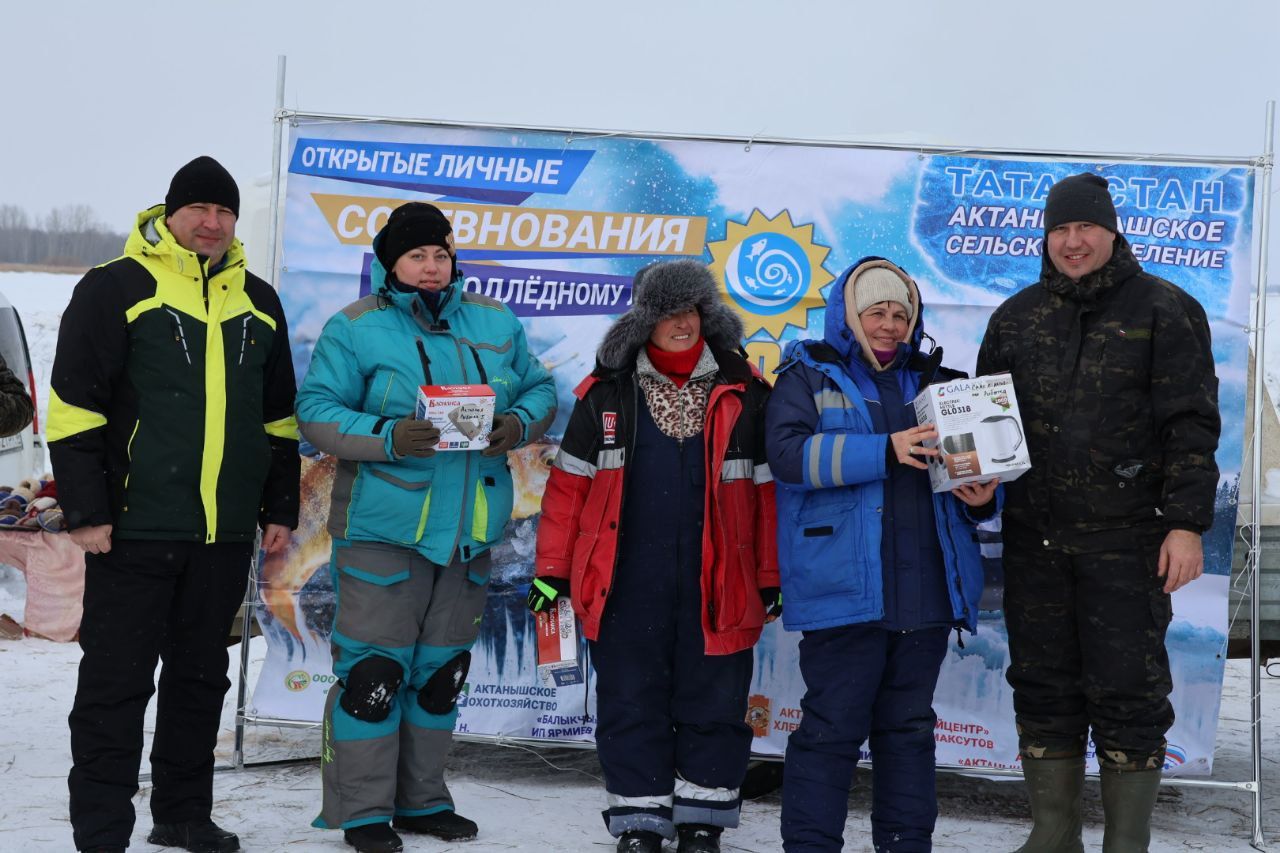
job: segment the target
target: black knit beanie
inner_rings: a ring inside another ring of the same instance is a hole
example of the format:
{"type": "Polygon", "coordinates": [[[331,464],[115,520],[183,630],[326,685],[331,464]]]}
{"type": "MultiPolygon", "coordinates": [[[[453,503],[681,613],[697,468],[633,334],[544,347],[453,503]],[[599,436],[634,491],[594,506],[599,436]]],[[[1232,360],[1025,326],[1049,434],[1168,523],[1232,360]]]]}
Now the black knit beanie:
{"type": "Polygon", "coordinates": [[[240,198],[238,188],[231,174],[211,156],[200,156],[180,168],[173,177],[165,201],[165,215],[169,216],[184,206],[197,203],[216,204],[229,208],[238,218],[240,198]]]}
{"type": "Polygon", "coordinates": [[[1044,230],[1046,234],[1055,227],[1070,222],[1090,222],[1101,226],[1113,232],[1118,232],[1117,214],[1105,179],[1095,174],[1081,173],[1064,178],[1053,185],[1048,194],[1044,211],[1044,230]]]}
{"type": "Polygon", "coordinates": [[[454,259],[453,278],[457,278],[457,268],[455,252],[449,237],[452,232],[451,224],[441,211],[433,205],[420,202],[409,202],[395,209],[388,218],[386,223],[373,241],[374,252],[385,270],[390,273],[395,264],[403,254],[417,247],[427,245],[444,247],[454,259]]]}

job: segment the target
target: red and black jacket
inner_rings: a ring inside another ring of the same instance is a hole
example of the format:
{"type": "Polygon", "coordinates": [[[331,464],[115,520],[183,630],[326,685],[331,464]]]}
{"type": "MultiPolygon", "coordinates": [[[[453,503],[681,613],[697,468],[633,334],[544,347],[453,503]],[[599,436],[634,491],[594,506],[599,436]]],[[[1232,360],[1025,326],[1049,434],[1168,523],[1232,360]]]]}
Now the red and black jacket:
{"type": "MultiPolygon", "coordinates": [[[[701,583],[703,601],[702,622],[706,654],[728,655],[752,647],[759,637],[765,616],[758,590],[778,586],[774,486],[765,457],[764,410],[770,387],[740,355],[712,349],[720,369],[708,400],[704,431],[707,488],[704,510],[701,583]]],[[[633,445],[639,390],[634,368],[613,371],[599,367],[574,390],[578,397],[544,493],[537,540],[536,574],[570,579],[573,606],[587,638],[596,640],[618,560],[619,526],[628,483],[628,456],[633,445]]]]}

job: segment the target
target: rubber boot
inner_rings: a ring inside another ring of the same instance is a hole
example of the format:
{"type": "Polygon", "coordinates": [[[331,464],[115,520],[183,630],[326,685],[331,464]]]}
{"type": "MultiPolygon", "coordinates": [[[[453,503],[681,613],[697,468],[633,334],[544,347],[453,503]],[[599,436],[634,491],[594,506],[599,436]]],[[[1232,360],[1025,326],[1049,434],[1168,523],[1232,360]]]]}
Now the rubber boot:
{"type": "Polygon", "coordinates": [[[1101,794],[1105,819],[1102,853],[1147,853],[1150,840],[1151,817],[1156,801],[1161,778],[1161,769],[1118,772],[1105,769],[1100,772],[1101,794]]]}
{"type": "Polygon", "coordinates": [[[1026,842],[1014,853],[1083,853],[1082,833],[1082,802],[1085,762],[1083,756],[1060,759],[1033,759],[1024,757],[1022,763],[1033,819],[1032,831],[1026,842]]]}

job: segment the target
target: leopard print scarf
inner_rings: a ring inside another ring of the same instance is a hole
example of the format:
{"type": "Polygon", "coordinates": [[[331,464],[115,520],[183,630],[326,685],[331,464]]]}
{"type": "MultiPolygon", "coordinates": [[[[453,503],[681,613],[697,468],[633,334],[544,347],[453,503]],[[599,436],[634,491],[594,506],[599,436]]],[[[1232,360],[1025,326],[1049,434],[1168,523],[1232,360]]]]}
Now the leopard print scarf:
{"type": "Polygon", "coordinates": [[[669,377],[658,371],[643,348],[638,353],[636,363],[637,378],[653,419],[661,432],[670,437],[680,440],[694,436],[703,430],[709,394],[718,371],[718,365],[709,347],[704,347],[689,380],[679,389],[669,377]]]}

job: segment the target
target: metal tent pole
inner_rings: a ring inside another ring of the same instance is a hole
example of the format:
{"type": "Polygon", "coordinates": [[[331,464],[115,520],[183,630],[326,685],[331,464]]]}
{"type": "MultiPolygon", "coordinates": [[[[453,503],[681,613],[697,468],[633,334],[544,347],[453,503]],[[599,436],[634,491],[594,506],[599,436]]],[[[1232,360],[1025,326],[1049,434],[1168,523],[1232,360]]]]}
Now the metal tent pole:
{"type": "Polygon", "coordinates": [[[1250,624],[1252,767],[1253,773],[1253,846],[1260,847],[1265,843],[1261,826],[1262,806],[1262,731],[1260,626],[1261,622],[1261,553],[1262,439],[1264,394],[1268,245],[1274,142],[1274,123],[1275,101],[1268,101],[1266,109],[1263,159],[1259,162],[1262,170],[1261,205],[1259,225],[1254,341],[1253,432],[1251,448],[1252,501],[1249,569],[1251,597],[1250,624]]]}
{"type": "Polygon", "coordinates": [[[247,684],[250,649],[251,627],[254,616],[256,599],[255,588],[258,582],[260,561],[261,531],[255,539],[242,609],[240,640],[240,653],[235,722],[234,742],[230,770],[241,770],[245,767],[244,752],[245,721],[247,710],[247,684]]]}
{"type": "Polygon", "coordinates": [[[287,57],[281,54],[277,59],[276,102],[273,118],[272,186],[270,201],[270,226],[268,239],[269,281],[273,288],[278,289],[280,211],[281,157],[284,116],[284,104],[287,57]]]}
{"type": "MultiPolygon", "coordinates": [[[[256,588],[260,572],[261,530],[256,540],[242,609],[240,658],[232,768],[239,771],[244,768],[244,744],[247,708],[247,683],[250,651],[251,625],[256,616],[256,588]]],[[[277,61],[276,100],[273,118],[274,126],[272,164],[272,186],[270,206],[271,225],[268,243],[268,256],[271,267],[269,281],[273,288],[277,288],[277,243],[283,111],[285,86],[286,56],[280,55],[277,61]]]]}

